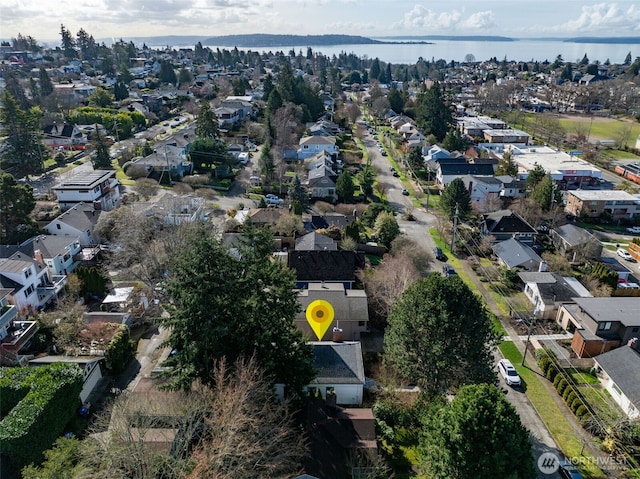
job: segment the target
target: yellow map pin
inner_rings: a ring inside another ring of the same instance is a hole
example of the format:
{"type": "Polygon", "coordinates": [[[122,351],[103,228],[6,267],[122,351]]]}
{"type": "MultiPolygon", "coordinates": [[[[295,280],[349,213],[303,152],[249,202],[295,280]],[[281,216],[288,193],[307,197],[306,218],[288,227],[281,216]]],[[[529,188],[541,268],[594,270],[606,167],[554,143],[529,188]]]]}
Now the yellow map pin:
{"type": "Polygon", "coordinates": [[[334,318],[334,310],[332,306],[328,301],[322,300],[315,300],[309,304],[306,310],[306,317],[307,321],[316,335],[318,340],[322,340],[322,338],[331,324],[334,318]]]}

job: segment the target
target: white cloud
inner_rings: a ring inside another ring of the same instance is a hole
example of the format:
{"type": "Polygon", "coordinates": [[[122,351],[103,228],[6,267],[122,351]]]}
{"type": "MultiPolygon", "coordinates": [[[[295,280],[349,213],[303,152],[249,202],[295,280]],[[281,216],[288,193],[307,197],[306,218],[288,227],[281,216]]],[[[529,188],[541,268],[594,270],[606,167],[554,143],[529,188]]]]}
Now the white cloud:
{"type": "Polygon", "coordinates": [[[595,4],[582,6],[579,16],[560,24],[536,26],[530,29],[534,32],[550,32],[584,36],[599,35],[619,36],[635,32],[640,31],[640,10],[636,5],[622,6],[618,3],[599,3],[595,4]]]}
{"type": "Polygon", "coordinates": [[[404,15],[403,21],[393,26],[397,29],[412,30],[413,34],[440,33],[446,32],[453,33],[463,33],[472,30],[483,31],[496,25],[494,14],[490,10],[468,14],[464,8],[437,12],[422,5],[414,5],[412,9],[404,15]],[[422,31],[416,32],[417,28],[422,31]]]}
{"type": "Polygon", "coordinates": [[[494,15],[492,11],[476,12],[461,22],[461,26],[471,29],[484,30],[495,27],[496,25],[494,15]]]}

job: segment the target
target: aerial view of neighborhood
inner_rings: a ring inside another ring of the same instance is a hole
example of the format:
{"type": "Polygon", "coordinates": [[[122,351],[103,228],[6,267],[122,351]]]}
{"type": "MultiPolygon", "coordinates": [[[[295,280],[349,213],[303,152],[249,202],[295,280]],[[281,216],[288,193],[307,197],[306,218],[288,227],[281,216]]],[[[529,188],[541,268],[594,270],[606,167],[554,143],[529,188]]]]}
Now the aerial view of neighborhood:
{"type": "MultiPolygon", "coordinates": [[[[283,6],[246,7],[275,25],[269,34],[205,27],[221,6],[178,12],[177,2],[143,2],[134,10],[154,24],[114,38],[89,12],[74,19],[51,14],[58,26],[29,30],[15,18],[35,6],[16,5],[0,43],[0,479],[387,479],[640,479],[640,47],[638,7],[625,1],[584,7],[543,42],[492,27],[501,22],[488,11],[453,10],[449,17],[416,4],[381,36],[356,35],[353,24],[329,24],[320,32],[302,29],[315,10],[289,34],[283,6]],[[625,30],[614,14],[635,24],[636,37],[625,30]],[[187,12],[194,26],[176,33],[187,12]]],[[[114,34],[137,15],[114,2],[113,12],[101,12],[114,34]]],[[[284,2],[298,15],[306,2],[284,2]]],[[[346,18],[356,2],[344,2],[346,18]]],[[[336,11],[338,2],[319,2],[336,11]]]]}

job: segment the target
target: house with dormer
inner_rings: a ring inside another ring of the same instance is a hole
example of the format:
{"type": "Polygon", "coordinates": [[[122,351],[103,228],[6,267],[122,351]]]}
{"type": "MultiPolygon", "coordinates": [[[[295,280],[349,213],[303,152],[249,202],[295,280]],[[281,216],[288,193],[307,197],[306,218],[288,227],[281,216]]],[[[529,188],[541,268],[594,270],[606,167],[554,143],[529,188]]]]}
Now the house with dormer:
{"type": "Polygon", "coordinates": [[[56,148],[60,147],[64,148],[83,147],[87,144],[87,137],[78,127],[78,126],[66,123],[54,123],[44,127],[44,134],[43,143],[50,148],[56,148]]]}

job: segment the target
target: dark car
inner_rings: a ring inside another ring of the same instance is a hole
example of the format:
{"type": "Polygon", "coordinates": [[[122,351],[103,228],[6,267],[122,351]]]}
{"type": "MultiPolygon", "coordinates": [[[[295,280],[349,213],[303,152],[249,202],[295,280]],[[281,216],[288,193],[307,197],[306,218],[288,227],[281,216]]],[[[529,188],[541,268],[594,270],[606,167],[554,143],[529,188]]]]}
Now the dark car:
{"type": "Polygon", "coordinates": [[[446,259],[446,257],[440,247],[435,247],[433,251],[434,255],[435,258],[440,261],[445,261],[446,259]]]}
{"type": "Polygon", "coordinates": [[[566,462],[562,462],[559,467],[558,471],[562,479],[583,479],[583,475],[579,471],[573,464],[566,462]]]}
{"type": "Polygon", "coordinates": [[[442,269],[443,273],[444,276],[447,277],[455,276],[458,274],[457,273],[453,267],[447,264],[445,264],[442,269]]]}
{"type": "Polygon", "coordinates": [[[396,177],[400,177],[399,173],[397,171],[393,171],[392,176],[398,178],[396,177]]]}

